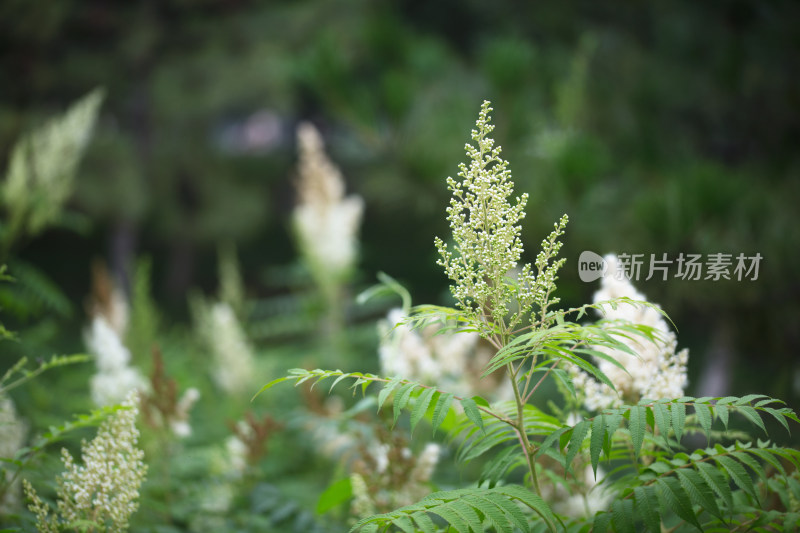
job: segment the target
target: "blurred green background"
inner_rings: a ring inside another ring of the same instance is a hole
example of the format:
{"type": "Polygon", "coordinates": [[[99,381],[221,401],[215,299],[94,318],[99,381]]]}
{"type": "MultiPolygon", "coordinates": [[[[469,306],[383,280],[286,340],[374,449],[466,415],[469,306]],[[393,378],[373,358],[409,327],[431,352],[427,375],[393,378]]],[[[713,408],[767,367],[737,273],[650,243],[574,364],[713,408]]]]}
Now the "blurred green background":
{"type": "Polygon", "coordinates": [[[66,293],[60,325],[72,323],[75,350],[81,350],[79,327],[86,322],[82,302],[89,290],[91,260],[105,256],[118,275],[129,280],[136,257],[152,256],[155,299],[174,321],[185,320],[188,289],[217,287],[216,253],[220,243],[236,243],[247,293],[255,299],[275,295],[274,273],[296,260],[288,221],[295,198],[295,125],[309,119],[321,129],[331,157],[342,169],[349,191],[365,198],[360,270],[353,292],[372,283],[376,272],[385,271],[408,286],[417,303],[447,303],[447,281],[435,264],[434,235],[447,235],[445,176],[455,175],[482,99],[493,101],[496,140],[504,148],[518,191],[530,193],[524,236],[530,261],[553,222],[564,212],[571,217],[563,253],[568,259],[560,285],[565,306],[587,302],[597,286],[579,281],[576,262],[581,251],[669,254],[719,252],[763,256],[758,280],[705,282],[678,280],[639,282],[638,287],[668,312],[679,329],[679,346],[690,348],[690,395],[763,392],[800,405],[800,300],[799,139],[800,131],[800,4],[791,1],[625,2],[536,2],[311,0],[307,1],[189,0],[114,2],[96,0],[0,1],[0,162],[5,169],[11,147],[22,134],[96,87],[105,87],[106,97],[92,144],[81,165],[71,203],[72,223],[21,244],[16,255],[40,269],[66,293]]]}

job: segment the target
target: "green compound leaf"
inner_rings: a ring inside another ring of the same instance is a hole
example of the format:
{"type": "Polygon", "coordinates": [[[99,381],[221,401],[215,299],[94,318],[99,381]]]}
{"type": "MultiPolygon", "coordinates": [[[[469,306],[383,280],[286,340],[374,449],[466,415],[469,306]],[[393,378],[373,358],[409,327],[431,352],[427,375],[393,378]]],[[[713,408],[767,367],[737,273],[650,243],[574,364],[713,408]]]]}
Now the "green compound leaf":
{"type": "Polygon", "coordinates": [[[610,458],[613,441],[613,437],[615,433],[619,428],[622,423],[623,415],[614,413],[605,415],[606,419],[606,435],[604,441],[604,451],[607,458],[610,458]]]}
{"type": "Polygon", "coordinates": [[[728,427],[729,415],[729,406],[722,404],[717,404],[714,409],[717,417],[723,424],[727,432],[728,427]]]}
{"type": "MultiPolygon", "coordinates": [[[[482,528],[482,522],[481,518],[474,508],[466,502],[469,500],[468,495],[465,496],[453,501],[451,507],[454,512],[459,515],[459,517],[465,521],[468,527],[468,531],[480,531],[482,528]]],[[[480,505],[482,508],[482,503],[478,502],[480,505]]]]}
{"type": "Polygon", "coordinates": [[[482,432],[485,433],[485,430],[481,413],[474,399],[468,398],[464,399],[460,400],[460,402],[468,419],[474,424],[479,427],[482,432]]]}
{"type": "Polygon", "coordinates": [[[633,518],[633,502],[630,500],[615,500],[612,505],[612,521],[615,531],[619,533],[635,533],[633,518]]]}
{"type": "Polygon", "coordinates": [[[793,414],[790,409],[776,409],[769,407],[763,407],[762,410],[768,413],[774,417],[777,421],[783,425],[789,435],[791,435],[790,427],[784,415],[787,411],[793,414]]]}
{"type": "Polygon", "coordinates": [[[668,508],[685,521],[695,526],[698,530],[703,531],[694,512],[691,501],[689,497],[677,479],[670,477],[656,478],[657,493],[661,501],[662,508],[668,508]]]}
{"type": "Polygon", "coordinates": [[[523,487],[516,485],[507,485],[496,488],[498,492],[518,500],[537,513],[547,524],[555,532],[557,520],[549,506],[541,497],[533,493],[529,490],[523,487]]]}
{"type": "Polygon", "coordinates": [[[415,512],[411,516],[419,528],[423,531],[436,531],[437,528],[429,516],[429,515],[423,512],[415,512]]]}
{"type": "Polygon", "coordinates": [[[788,475],[784,467],[781,463],[776,457],[775,454],[771,453],[772,450],[768,450],[757,448],[753,448],[745,451],[758,457],[765,462],[770,464],[774,468],[783,475],[788,475]]]}
{"type": "Polygon", "coordinates": [[[639,406],[632,406],[630,410],[629,428],[631,435],[634,455],[637,460],[640,452],[646,430],[646,408],[639,406]]]}
{"type": "Polygon", "coordinates": [[[682,403],[670,403],[671,411],[672,426],[678,443],[680,443],[684,428],[686,415],[685,412],[685,405],[682,403]]]}
{"type": "Polygon", "coordinates": [[[719,498],[723,500],[729,509],[733,507],[733,498],[730,486],[724,475],[716,468],[707,462],[696,462],[694,465],[698,473],[716,494],[719,498]]]}
{"type": "Polygon", "coordinates": [[[432,421],[432,429],[434,434],[444,421],[446,417],[454,398],[453,393],[443,393],[438,398],[434,410],[432,421]]]}
{"type": "Polygon", "coordinates": [[[765,435],[768,435],[767,431],[761,418],[756,410],[752,407],[745,405],[743,406],[737,406],[737,411],[744,415],[749,420],[756,425],[763,431],[765,435]]]}
{"type": "Polygon", "coordinates": [[[399,376],[395,376],[387,383],[383,387],[378,396],[378,404],[377,409],[380,410],[386,400],[391,393],[400,385],[402,381],[402,377],[399,376]]]}
{"type": "Polygon", "coordinates": [[[389,531],[393,525],[405,532],[414,524],[424,532],[434,533],[439,530],[429,515],[435,515],[446,521],[452,529],[460,533],[484,532],[484,521],[489,521],[492,531],[511,532],[516,527],[523,531],[530,531],[530,520],[520,508],[520,504],[537,514],[551,531],[559,531],[558,521],[544,500],[523,487],[510,485],[489,489],[475,488],[436,492],[411,505],[386,513],[369,517],[361,520],[354,525],[350,532],[379,531],[389,531]]]}
{"type": "MultiPolygon", "coordinates": [[[[480,510],[497,529],[504,533],[513,533],[513,528],[506,518],[504,512],[490,501],[477,495],[467,495],[461,498],[465,502],[469,504],[473,507],[480,510]]],[[[475,531],[481,531],[481,527],[479,523],[479,528],[475,531]]]]}
{"type": "Polygon", "coordinates": [[[592,424],[590,446],[590,458],[593,471],[596,478],[599,459],[602,451],[606,433],[606,419],[605,415],[596,416],[592,424]]]}
{"type": "MultiPolygon", "coordinates": [[[[510,526],[514,526],[523,531],[527,528],[527,520],[524,514],[518,505],[513,501],[502,495],[491,493],[480,493],[477,497],[484,499],[492,504],[503,512],[507,520],[511,521],[506,523],[510,526]]],[[[496,522],[497,527],[501,527],[499,522],[496,522]]]]}
{"type": "Polygon", "coordinates": [[[655,423],[655,429],[657,430],[667,443],[670,429],[670,421],[669,408],[663,403],[653,403],[652,410],[655,423]]]}
{"type": "Polygon", "coordinates": [[[416,528],[409,515],[404,515],[399,517],[393,524],[400,529],[405,533],[416,533],[416,528]]]}
{"type": "Polygon", "coordinates": [[[706,481],[699,473],[692,469],[686,468],[678,468],[676,472],[682,487],[690,496],[692,502],[699,505],[708,512],[723,521],[723,517],[714,497],[713,491],[706,481]]]}
{"type": "Polygon", "coordinates": [[[695,403],[693,406],[698,420],[706,435],[708,441],[710,444],[711,434],[710,436],[712,421],[712,414],[711,409],[708,405],[700,403],[695,403]]]}
{"type": "Polygon", "coordinates": [[[661,533],[660,517],[658,511],[658,502],[656,494],[652,486],[640,486],[634,488],[635,502],[635,508],[638,514],[651,533],[661,533]]]}
{"type": "Polygon", "coordinates": [[[758,499],[752,479],[743,466],[728,456],[717,455],[712,457],[719,465],[725,469],[737,486],[738,486],[757,501],[758,499]]]}
{"type": "Polygon", "coordinates": [[[566,467],[569,471],[571,468],[571,464],[580,449],[585,438],[592,424],[587,419],[577,424],[573,429],[569,441],[566,458],[566,467]]]}
{"type": "Polygon", "coordinates": [[[438,392],[434,389],[430,388],[423,391],[416,399],[414,407],[411,415],[410,426],[412,436],[416,426],[426,413],[433,397],[438,392]]]}
{"type": "Polygon", "coordinates": [[[399,388],[395,395],[393,406],[393,423],[395,425],[402,411],[408,403],[412,392],[418,385],[415,383],[408,383],[399,388]]]}
{"type": "Polygon", "coordinates": [[[611,522],[612,514],[607,512],[600,512],[595,515],[593,522],[593,526],[591,531],[594,533],[606,533],[609,529],[611,522]]]}
{"type": "Polygon", "coordinates": [[[750,394],[743,397],[739,398],[734,401],[733,405],[738,406],[748,405],[752,402],[758,399],[763,398],[769,398],[762,394],[750,394]]]}

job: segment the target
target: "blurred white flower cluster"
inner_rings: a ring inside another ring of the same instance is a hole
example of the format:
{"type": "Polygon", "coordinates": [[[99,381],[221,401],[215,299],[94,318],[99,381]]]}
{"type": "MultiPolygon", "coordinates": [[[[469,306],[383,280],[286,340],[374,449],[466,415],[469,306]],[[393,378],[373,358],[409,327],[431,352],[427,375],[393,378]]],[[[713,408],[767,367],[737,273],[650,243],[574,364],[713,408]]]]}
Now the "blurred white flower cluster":
{"type": "Polygon", "coordinates": [[[400,308],[390,310],[386,319],[379,322],[378,329],[381,341],[379,353],[382,376],[401,376],[410,380],[431,384],[460,396],[471,396],[479,393],[489,395],[493,401],[510,399],[513,394],[507,379],[493,380],[492,376],[479,380],[483,367],[493,354],[490,349],[479,344],[480,336],[475,332],[462,332],[456,331],[438,334],[439,325],[432,324],[420,329],[413,329],[403,322],[408,317],[400,308]]]}
{"type": "Polygon", "coordinates": [[[299,180],[298,185],[299,201],[293,213],[293,220],[301,254],[307,263],[316,282],[327,292],[348,277],[355,263],[358,246],[357,235],[362,216],[364,205],[363,199],[355,195],[344,197],[344,182],[339,171],[328,158],[324,151],[323,140],[315,127],[307,122],[298,127],[297,136],[299,148],[299,180]]]}
{"type": "Polygon", "coordinates": [[[143,391],[147,390],[147,382],[138,369],[130,366],[131,356],[129,351],[123,344],[119,333],[113,329],[104,316],[97,314],[92,320],[90,328],[85,335],[85,341],[88,349],[95,359],[97,372],[91,379],[90,383],[92,400],[98,406],[114,405],[125,399],[130,391],[135,390],[143,391]]]}
{"type": "Polygon", "coordinates": [[[93,522],[110,531],[127,531],[129,523],[129,518],[138,508],[139,489],[145,477],[147,467],[143,461],[144,453],[137,447],[139,434],[136,424],[136,419],[139,413],[139,401],[137,392],[130,392],[123,403],[123,407],[101,425],[95,438],[91,442],[82,444],[83,465],[78,465],[66,449],[62,449],[62,460],[67,470],[57,479],[58,516],[49,516],[49,510],[28,482],[24,482],[26,495],[30,501],[29,509],[37,516],[37,528],[43,532],[55,532],[66,526],[73,526],[81,521],[93,522]]]}
{"type": "Polygon", "coordinates": [[[187,437],[191,435],[192,429],[189,420],[189,414],[193,406],[200,398],[200,391],[194,387],[190,387],[184,391],[177,403],[174,417],[170,419],[169,424],[170,428],[175,435],[179,437],[187,437]]]}
{"type": "Polygon", "coordinates": [[[226,302],[216,302],[209,308],[206,336],[211,346],[215,360],[215,364],[213,378],[221,389],[229,393],[237,393],[248,392],[255,374],[254,369],[254,356],[245,334],[232,308],[226,302]]]}
{"type": "Polygon", "coordinates": [[[602,468],[598,466],[596,479],[590,464],[586,464],[582,469],[574,468],[575,477],[570,490],[566,489],[566,483],[561,482],[542,485],[542,496],[549,501],[553,510],[558,513],[570,517],[591,517],[597,512],[609,509],[613,495],[595,480],[602,480],[605,474],[602,468]]]}
{"type": "Polygon", "coordinates": [[[416,457],[407,446],[396,446],[397,442],[373,444],[362,456],[361,463],[356,465],[350,477],[353,499],[351,505],[351,512],[356,518],[361,518],[415,503],[430,492],[430,480],[438,462],[441,450],[439,444],[428,443],[416,457]]]}
{"type": "MultiPolygon", "coordinates": [[[[25,422],[19,418],[13,401],[6,394],[0,394],[0,458],[13,459],[18,451],[24,445],[27,428],[25,422]]],[[[14,511],[19,503],[19,485],[14,482],[14,475],[12,471],[7,469],[12,463],[0,462],[0,474],[3,478],[0,482],[0,487],[12,483],[5,491],[0,499],[0,515],[14,511]]]]}
{"type": "MultiPolygon", "coordinates": [[[[233,478],[238,479],[243,477],[248,465],[248,448],[246,443],[237,435],[230,435],[225,442],[225,447],[228,463],[228,472],[233,478]]],[[[243,431],[248,431],[248,426],[239,420],[238,425],[243,431]]]]}
{"type": "Polygon", "coordinates": [[[102,406],[118,404],[126,398],[129,392],[135,389],[144,392],[149,388],[147,382],[138,369],[130,366],[132,354],[122,341],[127,329],[129,316],[128,303],[123,293],[114,281],[102,262],[96,260],[92,266],[92,293],[87,305],[92,319],[89,329],[84,332],[84,338],[88,351],[94,356],[97,372],[91,379],[90,385],[92,399],[95,405],[102,406]]]}
{"type": "MultiPolygon", "coordinates": [[[[592,411],[624,403],[635,403],[642,398],[657,399],[682,397],[687,383],[688,348],[676,353],[677,339],[664,318],[657,310],[647,306],[622,303],[613,310],[610,305],[602,305],[603,319],[620,319],[654,328],[657,338],[653,343],[646,338],[629,339],[625,341],[639,358],[619,350],[613,350],[602,347],[597,348],[617,360],[626,370],[620,368],[605,360],[596,360],[597,367],[606,374],[617,390],[618,394],[576,367],[570,369],[576,390],[584,391],[585,406],[592,411]]],[[[621,270],[616,256],[608,254],[605,258],[608,269],[601,282],[601,289],[594,294],[594,303],[621,297],[626,297],[635,300],[646,301],[646,297],[636,289],[621,270]]]]}

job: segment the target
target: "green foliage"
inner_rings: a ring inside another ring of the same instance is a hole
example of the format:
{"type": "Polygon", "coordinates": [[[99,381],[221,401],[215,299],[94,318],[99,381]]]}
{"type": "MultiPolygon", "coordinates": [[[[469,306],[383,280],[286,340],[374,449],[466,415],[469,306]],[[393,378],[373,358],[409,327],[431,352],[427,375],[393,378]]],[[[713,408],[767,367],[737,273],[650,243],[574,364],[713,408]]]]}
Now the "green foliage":
{"type": "Polygon", "coordinates": [[[125,339],[125,343],[135,360],[141,362],[148,360],[158,337],[159,324],[161,319],[159,312],[151,293],[152,275],[152,260],[148,258],[141,258],[137,262],[134,272],[131,293],[130,320],[125,339]]]}
{"type": "Polygon", "coordinates": [[[29,362],[26,356],[20,359],[6,371],[0,379],[0,395],[4,394],[13,389],[31,380],[46,371],[64,366],[88,361],[89,357],[85,355],[71,355],[67,356],[52,356],[50,360],[41,362],[33,369],[27,368],[29,362]]]}
{"type": "Polygon", "coordinates": [[[405,532],[421,531],[427,533],[437,532],[438,528],[429,515],[435,515],[441,518],[459,533],[482,532],[489,526],[495,531],[512,532],[515,527],[523,531],[528,530],[528,519],[521,508],[538,515],[552,530],[556,529],[558,520],[543,500],[523,487],[512,485],[506,485],[487,489],[463,489],[437,492],[430,495],[413,505],[401,508],[392,512],[363,519],[354,525],[350,531],[372,532],[387,531],[392,525],[405,532]]]}

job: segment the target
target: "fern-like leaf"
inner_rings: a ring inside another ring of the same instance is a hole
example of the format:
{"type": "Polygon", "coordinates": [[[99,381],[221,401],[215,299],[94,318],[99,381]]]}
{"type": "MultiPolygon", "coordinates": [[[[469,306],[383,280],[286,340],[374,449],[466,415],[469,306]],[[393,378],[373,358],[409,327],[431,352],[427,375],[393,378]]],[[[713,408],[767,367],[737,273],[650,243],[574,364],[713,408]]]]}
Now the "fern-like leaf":
{"type": "Polygon", "coordinates": [[[350,533],[384,530],[393,525],[402,529],[411,521],[424,533],[432,533],[436,531],[434,523],[428,515],[434,515],[443,519],[453,528],[460,533],[483,533],[485,519],[495,531],[512,531],[516,527],[524,531],[529,529],[533,515],[527,518],[517,505],[521,504],[537,515],[539,520],[543,521],[550,531],[558,531],[558,520],[544,500],[523,487],[512,485],[507,485],[489,489],[475,488],[436,492],[426,497],[415,504],[398,509],[394,511],[362,519],[353,526],[350,533]]]}

